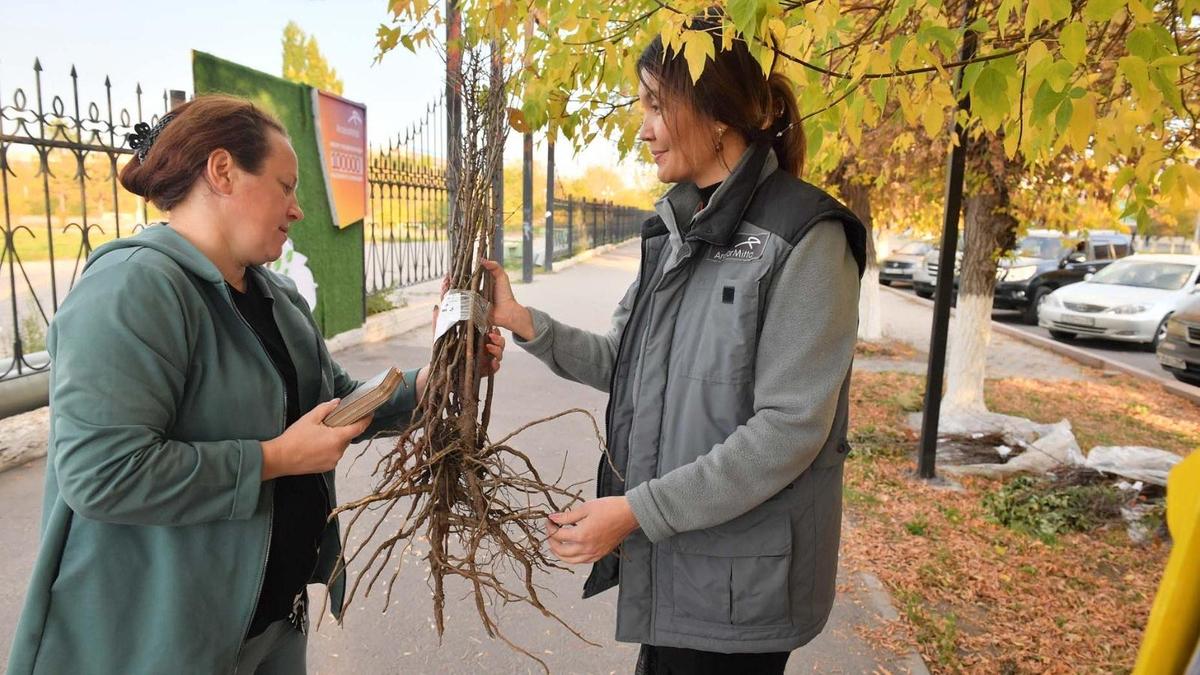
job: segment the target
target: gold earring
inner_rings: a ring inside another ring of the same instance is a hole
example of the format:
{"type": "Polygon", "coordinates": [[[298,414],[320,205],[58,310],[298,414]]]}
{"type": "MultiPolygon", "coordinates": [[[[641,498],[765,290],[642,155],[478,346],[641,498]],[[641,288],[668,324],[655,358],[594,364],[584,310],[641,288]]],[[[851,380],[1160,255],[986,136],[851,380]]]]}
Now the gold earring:
{"type": "Polygon", "coordinates": [[[717,138],[715,144],[715,149],[718,155],[723,149],[723,143],[722,139],[726,129],[725,127],[717,127],[717,138]]]}

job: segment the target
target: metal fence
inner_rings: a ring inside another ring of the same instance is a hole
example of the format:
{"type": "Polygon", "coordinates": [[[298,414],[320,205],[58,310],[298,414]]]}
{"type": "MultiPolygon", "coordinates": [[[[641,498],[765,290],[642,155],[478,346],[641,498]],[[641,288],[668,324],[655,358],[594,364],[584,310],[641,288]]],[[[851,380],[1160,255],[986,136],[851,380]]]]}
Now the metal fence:
{"type": "Polygon", "coordinates": [[[644,209],[614,204],[610,201],[592,200],[569,196],[555,198],[553,206],[553,218],[554,260],[570,257],[581,251],[607,244],[617,243],[639,235],[642,223],[654,213],[644,209]]]}
{"type": "MultiPolygon", "coordinates": [[[[445,102],[443,98],[427,106],[424,116],[405,130],[386,146],[372,149],[368,175],[370,204],[364,230],[365,248],[364,287],[369,294],[441,278],[446,273],[449,254],[449,195],[447,179],[445,102]]],[[[553,207],[553,255],[555,260],[569,257],[580,251],[636,236],[642,223],[652,212],[604,201],[569,197],[555,199],[553,207]]],[[[544,223],[534,223],[539,236],[533,247],[534,264],[544,266],[544,223]]],[[[507,255],[521,255],[520,244],[506,239],[507,255]]],[[[519,225],[510,223],[510,233],[519,232],[519,225]]]]}
{"type": "MultiPolygon", "coordinates": [[[[80,78],[74,66],[69,69],[69,93],[55,93],[54,85],[43,86],[43,65],[35,58],[29,82],[9,90],[0,78],[0,190],[4,241],[0,256],[0,380],[45,371],[49,364],[43,353],[48,325],[67,292],[73,287],[90,252],[101,243],[134,233],[164,215],[119,186],[119,171],[132,156],[125,139],[138,122],[156,123],[160,116],[186,98],[184,92],[163,89],[161,98],[145,96],[139,82],[131,90],[114,86],[109,78],[80,94],[80,78]]],[[[371,149],[368,175],[369,205],[364,230],[364,292],[379,292],[439,278],[446,274],[449,251],[445,100],[440,99],[428,105],[424,115],[385,146],[371,149]]],[[[553,200],[554,259],[564,258],[586,249],[635,236],[648,212],[607,202],[568,197],[553,200]]],[[[46,78],[53,83],[66,78],[46,78]]]]}
{"type": "Polygon", "coordinates": [[[368,175],[369,191],[369,207],[364,229],[365,260],[364,265],[364,288],[371,293],[439,278],[446,274],[449,254],[448,227],[449,197],[447,182],[445,100],[441,99],[427,106],[424,117],[414,123],[386,146],[371,150],[368,175]]]}
{"type": "Polygon", "coordinates": [[[1135,244],[1135,248],[1138,253],[1158,253],[1187,254],[1194,255],[1200,252],[1200,243],[1193,238],[1187,238],[1179,236],[1171,237],[1161,236],[1159,237],[1148,237],[1140,238],[1135,244]]]}
{"type": "MultiPolygon", "coordinates": [[[[118,180],[119,170],[132,154],[124,138],[138,122],[155,123],[160,115],[157,97],[144,102],[140,83],[114,104],[114,86],[106,76],[100,101],[81,98],[79,77],[74,65],[70,70],[70,93],[51,95],[43,89],[43,66],[35,59],[32,70],[32,85],[13,88],[10,95],[0,81],[0,190],[2,194],[4,243],[0,258],[0,378],[9,378],[46,370],[49,361],[33,354],[44,350],[47,324],[75,282],[89,253],[97,244],[138,231],[156,213],[139,198],[121,189],[118,180]]],[[[161,111],[168,111],[173,93],[162,92],[161,111]]]]}

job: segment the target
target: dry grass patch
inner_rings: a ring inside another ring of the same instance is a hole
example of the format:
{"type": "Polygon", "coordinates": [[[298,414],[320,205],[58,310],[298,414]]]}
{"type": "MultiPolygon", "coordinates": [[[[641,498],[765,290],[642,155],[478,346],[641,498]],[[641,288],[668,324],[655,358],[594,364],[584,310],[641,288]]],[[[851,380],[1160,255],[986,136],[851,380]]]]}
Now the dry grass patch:
{"type": "Polygon", "coordinates": [[[1051,423],[1066,418],[1070,420],[1080,446],[1085,453],[1095,446],[1144,445],[1184,455],[1200,447],[1200,405],[1168,393],[1159,386],[1126,376],[1112,376],[1093,381],[1047,381],[1019,378],[990,381],[984,390],[988,407],[995,412],[1022,416],[1038,422],[1051,423]]]}
{"type": "MultiPolygon", "coordinates": [[[[906,427],[904,417],[921,398],[922,377],[904,374],[859,372],[853,376],[851,441],[856,446],[846,466],[846,510],[851,523],[844,540],[842,560],[853,568],[868,569],[883,579],[898,605],[907,639],[914,640],[933,672],[1025,673],[1122,672],[1132,667],[1153,596],[1170,548],[1160,540],[1144,546],[1132,545],[1121,525],[1108,524],[1090,532],[1062,534],[1053,545],[990,521],[983,500],[1004,484],[979,478],[965,478],[962,492],[936,490],[913,478],[916,435],[906,427]]],[[[1200,410],[1121,377],[1099,384],[1021,380],[989,382],[988,391],[992,409],[1045,421],[1070,418],[1087,449],[1090,445],[1124,443],[1165,447],[1182,453],[1197,443],[1194,436],[1200,410]],[[1172,427],[1146,421],[1162,418],[1177,423],[1172,427]],[[1183,417],[1176,413],[1185,406],[1192,408],[1183,417]]],[[[882,644],[895,644],[897,631],[890,627],[877,635],[882,644]]]]}
{"type": "Polygon", "coordinates": [[[912,360],[917,358],[919,353],[912,345],[898,340],[890,340],[886,342],[878,342],[860,341],[856,344],[855,355],[859,358],[866,358],[896,360],[912,360]]]}

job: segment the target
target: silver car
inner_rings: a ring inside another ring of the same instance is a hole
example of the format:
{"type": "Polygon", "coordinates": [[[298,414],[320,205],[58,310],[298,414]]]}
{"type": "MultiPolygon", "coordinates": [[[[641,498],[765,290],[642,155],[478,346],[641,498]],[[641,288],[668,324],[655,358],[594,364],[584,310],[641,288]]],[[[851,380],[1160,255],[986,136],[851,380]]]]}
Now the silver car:
{"type": "Polygon", "coordinates": [[[1196,291],[1197,277],[1200,272],[1200,255],[1139,254],[1116,261],[1082,282],[1065,286],[1048,295],[1038,310],[1039,325],[1048,329],[1053,338],[1064,340],[1080,337],[1097,337],[1156,346],[1166,334],[1168,319],[1183,300],[1196,291]]]}
{"type": "Polygon", "coordinates": [[[880,283],[890,286],[896,283],[912,283],[914,271],[923,263],[925,254],[934,249],[931,244],[921,241],[914,241],[906,244],[894,253],[885,258],[880,268],[880,283]]]}

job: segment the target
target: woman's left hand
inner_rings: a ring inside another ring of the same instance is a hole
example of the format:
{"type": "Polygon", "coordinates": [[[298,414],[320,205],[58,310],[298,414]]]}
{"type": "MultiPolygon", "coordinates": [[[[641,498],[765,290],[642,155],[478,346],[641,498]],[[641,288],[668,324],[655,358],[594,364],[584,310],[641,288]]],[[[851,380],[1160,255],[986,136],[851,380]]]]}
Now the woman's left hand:
{"type": "Polygon", "coordinates": [[[548,538],[551,551],[562,561],[571,564],[591,563],[600,559],[619,546],[626,537],[638,528],[639,524],[626,498],[621,496],[594,499],[566,512],[550,514],[548,525],[548,538]]]}
{"type": "MultiPolygon", "coordinates": [[[[480,377],[486,377],[495,374],[500,368],[506,343],[498,328],[494,327],[487,334],[480,366],[480,377]]],[[[440,311],[440,298],[438,303],[434,305],[432,315],[431,328],[436,331],[437,322],[440,311]]],[[[439,298],[443,297],[450,288],[450,279],[447,275],[443,279],[439,298]]],[[[423,391],[423,387],[418,387],[418,392],[423,391]]],[[[425,383],[422,379],[421,384],[425,383]]]]}
{"type": "Polygon", "coordinates": [[[506,344],[505,340],[497,328],[492,328],[487,335],[487,341],[484,346],[484,352],[480,367],[480,374],[485,377],[495,374],[500,368],[501,362],[503,358],[503,354],[506,344]]]}

